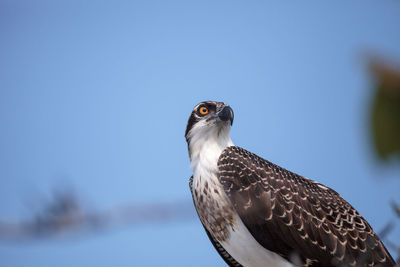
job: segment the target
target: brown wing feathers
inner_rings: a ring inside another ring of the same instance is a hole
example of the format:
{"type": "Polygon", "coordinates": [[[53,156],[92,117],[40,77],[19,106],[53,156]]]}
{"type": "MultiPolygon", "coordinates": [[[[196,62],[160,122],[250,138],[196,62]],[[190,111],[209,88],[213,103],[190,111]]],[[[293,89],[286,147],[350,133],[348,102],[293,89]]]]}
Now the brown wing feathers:
{"type": "Polygon", "coordinates": [[[239,147],[229,147],[223,151],[218,161],[219,173],[219,179],[243,222],[258,242],[266,248],[279,254],[289,260],[292,255],[298,255],[304,263],[314,266],[394,266],[394,261],[376,234],[362,216],[348,203],[333,190],[275,165],[239,147]]]}

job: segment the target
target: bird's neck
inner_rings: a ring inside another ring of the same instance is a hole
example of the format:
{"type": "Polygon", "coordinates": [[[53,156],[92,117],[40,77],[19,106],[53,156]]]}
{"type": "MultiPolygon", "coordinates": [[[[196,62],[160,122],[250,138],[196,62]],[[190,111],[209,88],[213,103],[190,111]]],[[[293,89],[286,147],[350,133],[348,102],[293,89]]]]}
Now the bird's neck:
{"type": "Polygon", "coordinates": [[[229,132],[229,128],[223,129],[217,133],[212,131],[207,132],[192,137],[189,144],[189,149],[191,164],[191,166],[194,172],[194,176],[197,176],[197,174],[205,175],[210,174],[214,174],[217,170],[217,163],[220,155],[224,149],[230,146],[234,145],[230,137],[229,132]]]}

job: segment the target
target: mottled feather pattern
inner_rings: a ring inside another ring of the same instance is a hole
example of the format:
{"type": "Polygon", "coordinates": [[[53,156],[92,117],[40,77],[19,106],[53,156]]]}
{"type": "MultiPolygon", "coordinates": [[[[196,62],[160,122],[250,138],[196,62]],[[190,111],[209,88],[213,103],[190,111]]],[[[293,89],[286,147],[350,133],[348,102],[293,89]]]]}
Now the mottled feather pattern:
{"type": "Polygon", "coordinates": [[[257,241],[267,249],[275,252],[287,259],[294,253],[298,254],[305,265],[314,266],[394,266],[394,261],[378,237],[363,217],[335,191],[314,181],[308,179],[286,170],[261,158],[254,154],[236,146],[231,146],[224,150],[218,161],[219,179],[225,191],[243,222],[257,241]]]}
{"type": "Polygon", "coordinates": [[[217,178],[206,181],[201,176],[193,181],[192,194],[195,206],[200,219],[207,230],[211,232],[214,238],[220,242],[227,240],[229,237],[230,229],[234,229],[235,222],[234,215],[234,210],[227,197],[223,192],[222,187],[218,181],[217,178]]]}

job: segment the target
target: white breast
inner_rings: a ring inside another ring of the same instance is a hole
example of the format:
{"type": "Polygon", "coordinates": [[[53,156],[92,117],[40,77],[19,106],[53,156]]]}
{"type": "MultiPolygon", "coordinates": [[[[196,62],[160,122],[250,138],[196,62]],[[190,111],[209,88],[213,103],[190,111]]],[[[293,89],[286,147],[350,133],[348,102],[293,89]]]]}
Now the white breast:
{"type": "Polygon", "coordinates": [[[243,223],[241,219],[236,215],[237,226],[235,224],[235,231],[230,230],[230,238],[227,240],[220,243],[228,253],[238,262],[242,265],[248,267],[279,267],[295,267],[292,264],[277,254],[270,251],[261,246],[254,238],[243,223]]]}

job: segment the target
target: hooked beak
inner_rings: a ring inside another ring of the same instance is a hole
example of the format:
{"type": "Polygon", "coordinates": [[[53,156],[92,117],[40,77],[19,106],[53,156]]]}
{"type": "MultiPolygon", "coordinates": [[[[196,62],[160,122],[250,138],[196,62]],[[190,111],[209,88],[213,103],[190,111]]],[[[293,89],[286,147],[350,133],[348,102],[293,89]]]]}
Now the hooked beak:
{"type": "Polygon", "coordinates": [[[233,123],[234,115],[233,111],[230,106],[226,105],[221,110],[216,113],[217,116],[217,120],[224,121],[228,121],[229,119],[231,126],[233,123]]]}

